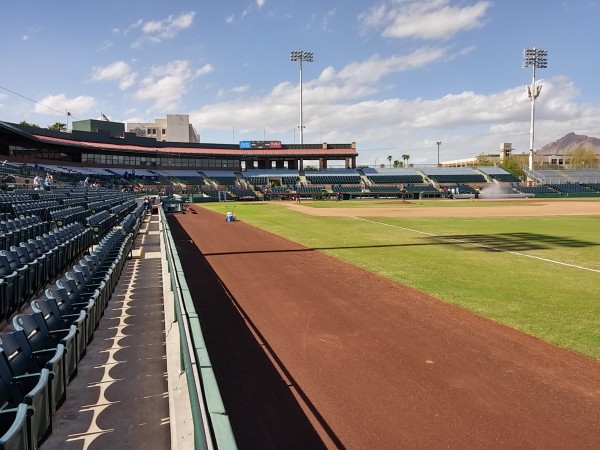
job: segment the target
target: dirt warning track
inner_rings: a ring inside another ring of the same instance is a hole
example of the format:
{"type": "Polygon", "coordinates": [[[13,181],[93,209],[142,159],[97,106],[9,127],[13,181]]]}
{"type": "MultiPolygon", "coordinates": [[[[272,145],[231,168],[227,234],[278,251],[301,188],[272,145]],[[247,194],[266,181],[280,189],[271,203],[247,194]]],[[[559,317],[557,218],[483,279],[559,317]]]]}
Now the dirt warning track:
{"type": "Polygon", "coordinates": [[[193,206],[187,213],[171,215],[169,221],[189,287],[200,316],[209,352],[240,448],[504,448],[600,448],[600,364],[459,309],[411,289],[240,222],[227,223],[222,215],[193,206]]]}

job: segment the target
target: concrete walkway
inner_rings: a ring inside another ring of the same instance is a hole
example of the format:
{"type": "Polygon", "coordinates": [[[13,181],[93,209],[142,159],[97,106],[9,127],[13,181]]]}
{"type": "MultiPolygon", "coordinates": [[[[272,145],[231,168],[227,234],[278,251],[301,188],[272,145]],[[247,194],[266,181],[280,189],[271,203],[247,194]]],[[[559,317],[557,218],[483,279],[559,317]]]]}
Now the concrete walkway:
{"type": "Polygon", "coordinates": [[[80,362],[78,376],[68,385],[66,402],[59,408],[54,417],[53,433],[42,445],[41,449],[149,449],[158,450],[171,448],[163,299],[162,261],[160,250],[159,218],[157,214],[145,218],[135,242],[133,257],[127,261],[116,289],[111,298],[92,341],[87,348],[87,354],[80,362]]]}

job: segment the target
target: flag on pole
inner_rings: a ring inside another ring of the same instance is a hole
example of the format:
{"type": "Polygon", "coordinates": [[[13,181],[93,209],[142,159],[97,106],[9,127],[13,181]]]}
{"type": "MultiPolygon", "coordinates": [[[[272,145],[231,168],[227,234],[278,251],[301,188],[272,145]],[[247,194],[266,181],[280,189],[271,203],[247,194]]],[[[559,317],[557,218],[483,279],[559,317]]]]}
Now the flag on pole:
{"type": "Polygon", "coordinates": [[[101,112],[102,120],[103,121],[108,121],[106,122],[110,121],[107,116],[102,113],[101,112]]]}

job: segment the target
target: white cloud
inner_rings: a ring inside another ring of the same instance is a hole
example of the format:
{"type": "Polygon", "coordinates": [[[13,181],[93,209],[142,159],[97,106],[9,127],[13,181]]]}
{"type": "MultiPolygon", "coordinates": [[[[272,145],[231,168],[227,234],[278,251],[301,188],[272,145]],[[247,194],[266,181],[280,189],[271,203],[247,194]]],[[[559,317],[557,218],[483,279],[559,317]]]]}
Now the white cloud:
{"type": "Polygon", "coordinates": [[[201,68],[195,71],[191,69],[188,61],[184,60],[176,60],[161,66],[156,66],[152,67],[149,74],[142,79],[139,89],[134,93],[134,98],[144,101],[148,100],[153,102],[152,109],[156,110],[165,111],[173,110],[177,106],[181,99],[188,91],[194,79],[207,73],[213,70],[211,65],[207,64],[201,68]]]}
{"type": "Polygon", "coordinates": [[[109,48],[113,47],[113,42],[109,40],[104,40],[106,41],[103,41],[97,50],[99,52],[106,50],[109,48]]]}
{"type": "Polygon", "coordinates": [[[249,85],[239,85],[241,86],[236,86],[230,89],[219,89],[217,93],[217,97],[222,97],[229,94],[235,94],[237,95],[245,93],[249,91],[250,87],[249,85]]]}
{"type": "Polygon", "coordinates": [[[265,5],[266,0],[256,0],[256,3],[259,8],[260,8],[265,5]]]}
{"type": "Polygon", "coordinates": [[[231,89],[231,92],[239,94],[239,93],[243,93],[248,91],[249,89],[249,85],[245,85],[241,86],[237,86],[231,89]]]}
{"type": "Polygon", "coordinates": [[[358,84],[373,83],[379,80],[387,74],[401,72],[421,68],[444,57],[446,50],[442,48],[421,48],[407,55],[395,55],[388,58],[380,58],[377,54],[364,61],[351,63],[342,69],[336,76],[337,78],[347,80],[352,83],[358,84]]]}
{"type": "Polygon", "coordinates": [[[252,8],[251,7],[247,7],[242,13],[240,17],[240,20],[244,19],[247,15],[249,15],[252,10],[252,8]]]}
{"type": "Polygon", "coordinates": [[[194,17],[196,14],[195,10],[181,14],[177,16],[169,15],[166,19],[135,23],[137,28],[138,26],[143,34],[143,36],[132,44],[133,47],[137,47],[141,46],[143,42],[148,41],[159,43],[166,39],[173,39],[179,32],[188,28],[192,25],[194,17]]]}
{"type": "Polygon", "coordinates": [[[57,95],[49,95],[39,100],[35,106],[35,112],[40,114],[55,115],[53,116],[65,115],[68,110],[75,117],[85,117],[92,109],[96,108],[97,104],[98,104],[95,98],[88,96],[79,96],[72,98],[68,98],[63,94],[57,95]]]}
{"type": "MultiPolygon", "coordinates": [[[[236,22],[237,21],[241,21],[252,13],[253,9],[253,5],[249,5],[242,11],[238,18],[237,19],[234,13],[230,15],[225,18],[225,22],[228,24],[232,24],[236,22]]],[[[264,0],[257,0],[258,7],[260,8],[265,2],[264,0]],[[263,2],[260,4],[258,3],[263,2]]]]}
{"type": "Polygon", "coordinates": [[[137,20],[137,21],[131,24],[124,29],[117,28],[113,28],[111,31],[113,35],[118,36],[127,36],[131,31],[140,28],[144,22],[140,19],[137,20]]]}
{"type": "Polygon", "coordinates": [[[329,25],[329,19],[335,16],[337,11],[334,7],[334,9],[328,11],[325,15],[322,20],[322,30],[326,32],[330,32],[332,31],[329,25]]]}
{"type": "Polygon", "coordinates": [[[381,32],[381,36],[395,38],[446,39],[461,31],[482,27],[487,10],[493,5],[490,1],[479,1],[472,5],[462,7],[450,6],[450,0],[406,0],[393,2],[389,5],[382,3],[359,15],[359,22],[364,30],[375,30],[381,32]]]}
{"type": "Polygon", "coordinates": [[[104,81],[108,80],[113,81],[118,81],[119,87],[121,90],[125,90],[132,86],[137,78],[137,74],[133,71],[127,63],[123,61],[115,61],[107,66],[101,67],[93,67],[92,72],[92,81],[104,81]]]}
{"type": "Polygon", "coordinates": [[[213,71],[214,69],[214,67],[210,64],[205,64],[204,66],[199,69],[197,69],[195,73],[196,77],[205,75],[213,71]]]}

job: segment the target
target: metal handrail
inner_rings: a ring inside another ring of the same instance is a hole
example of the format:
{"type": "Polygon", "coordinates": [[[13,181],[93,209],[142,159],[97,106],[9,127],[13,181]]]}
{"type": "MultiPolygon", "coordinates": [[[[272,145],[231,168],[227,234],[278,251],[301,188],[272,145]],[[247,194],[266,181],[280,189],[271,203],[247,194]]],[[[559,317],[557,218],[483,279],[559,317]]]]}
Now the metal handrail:
{"type": "Polygon", "coordinates": [[[205,344],[198,316],[195,310],[175,245],[164,212],[159,208],[165,245],[168,270],[170,274],[171,286],[174,295],[175,315],[180,335],[181,369],[186,375],[194,433],[194,446],[195,450],[214,449],[238,449],[228,416],[225,410],[215,376],[205,344]]]}

